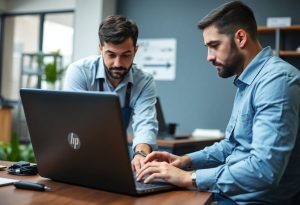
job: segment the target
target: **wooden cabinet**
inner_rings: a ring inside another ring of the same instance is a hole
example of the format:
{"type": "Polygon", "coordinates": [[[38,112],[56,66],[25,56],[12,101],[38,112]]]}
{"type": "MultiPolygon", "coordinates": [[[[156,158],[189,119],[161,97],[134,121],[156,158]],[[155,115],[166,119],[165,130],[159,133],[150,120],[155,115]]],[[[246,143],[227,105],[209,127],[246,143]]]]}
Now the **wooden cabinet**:
{"type": "Polygon", "coordinates": [[[267,46],[271,46],[275,54],[279,56],[285,60],[296,66],[299,70],[300,68],[300,25],[292,25],[294,26],[282,27],[274,27],[258,26],[258,35],[261,43],[263,47],[267,46]]]}
{"type": "Polygon", "coordinates": [[[12,109],[10,108],[0,108],[0,141],[6,142],[10,142],[11,137],[12,119],[12,109]]]}

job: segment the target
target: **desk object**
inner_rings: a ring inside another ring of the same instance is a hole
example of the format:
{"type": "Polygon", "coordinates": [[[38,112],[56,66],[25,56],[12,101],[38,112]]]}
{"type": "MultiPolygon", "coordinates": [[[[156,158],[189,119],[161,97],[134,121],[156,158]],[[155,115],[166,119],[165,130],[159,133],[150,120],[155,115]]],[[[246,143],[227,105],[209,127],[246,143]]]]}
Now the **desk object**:
{"type": "Polygon", "coordinates": [[[18,181],[18,180],[13,179],[9,178],[0,177],[0,187],[3,186],[12,184],[18,181]]]}
{"type": "Polygon", "coordinates": [[[198,128],[193,131],[192,136],[194,139],[205,140],[219,140],[224,139],[225,136],[226,135],[219,130],[217,129],[200,129],[198,128]]]}
{"type": "MultiPolygon", "coordinates": [[[[44,184],[47,186],[51,187],[51,191],[47,192],[36,192],[28,190],[17,189],[13,186],[0,187],[0,194],[1,204],[10,205],[20,204],[25,205],[43,205],[54,204],[58,205],[62,204],[67,205],[82,205],[80,204],[89,205],[100,204],[111,205],[115,204],[130,205],[150,205],[154,204],[167,205],[209,205],[212,201],[213,197],[211,193],[205,192],[200,192],[188,190],[179,190],[159,193],[143,196],[136,197],[108,192],[95,189],[78,186],[57,182],[43,178],[39,176],[20,176],[10,175],[2,171],[0,173],[0,177],[13,178],[19,180],[25,180],[44,184]]],[[[0,163],[8,167],[14,163],[11,162],[0,161],[0,163]]]]}
{"type": "Polygon", "coordinates": [[[11,137],[12,119],[12,113],[11,108],[0,108],[0,141],[6,142],[10,142],[11,137]]]}
{"type": "Polygon", "coordinates": [[[291,26],[292,19],[290,18],[292,17],[268,17],[267,20],[267,26],[270,27],[280,27],[291,26]]]}
{"type": "Polygon", "coordinates": [[[16,188],[25,189],[33,190],[38,191],[45,191],[50,190],[50,188],[43,184],[37,183],[26,181],[18,181],[13,183],[16,188]]]}

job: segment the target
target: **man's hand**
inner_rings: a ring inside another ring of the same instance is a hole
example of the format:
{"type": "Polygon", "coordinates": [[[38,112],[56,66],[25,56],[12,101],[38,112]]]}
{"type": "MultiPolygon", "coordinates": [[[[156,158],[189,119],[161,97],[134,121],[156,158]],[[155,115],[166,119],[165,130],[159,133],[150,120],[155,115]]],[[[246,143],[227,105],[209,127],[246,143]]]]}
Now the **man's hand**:
{"type": "MultiPolygon", "coordinates": [[[[136,172],[144,165],[144,161],[145,157],[139,154],[136,154],[133,159],[131,163],[132,167],[132,169],[135,173],[136,172]]],[[[146,144],[139,144],[134,148],[135,152],[138,151],[142,151],[147,154],[149,154],[150,153],[152,149],[150,145],[146,144]]]]}
{"type": "Polygon", "coordinates": [[[174,166],[182,169],[191,166],[191,160],[187,155],[181,156],[182,157],[166,152],[162,152],[156,151],[151,153],[145,158],[144,164],[145,163],[146,163],[154,161],[162,162],[166,162],[174,166]]]}
{"type": "Polygon", "coordinates": [[[144,183],[148,183],[156,179],[162,179],[177,186],[184,187],[189,187],[193,186],[192,181],[191,172],[181,170],[190,166],[191,166],[191,159],[186,155],[181,157],[167,152],[159,152],[155,151],[146,156],[143,166],[137,172],[136,176],[138,181],[144,180],[144,183]]]}
{"type": "Polygon", "coordinates": [[[141,155],[135,155],[132,161],[131,160],[132,170],[135,172],[139,171],[142,166],[144,166],[144,159],[146,158],[141,155]]]}
{"type": "Polygon", "coordinates": [[[144,180],[144,183],[148,183],[154,180],[155,179],[162,179],[177,186],[182,187],[191,187],[193,186],[192,181],[192,177],[191,172],[185,171],[178,168],[166,162],[163,162],[154,161],[147,163],[137,172],[136,176],[138,181],[144,180]]]}

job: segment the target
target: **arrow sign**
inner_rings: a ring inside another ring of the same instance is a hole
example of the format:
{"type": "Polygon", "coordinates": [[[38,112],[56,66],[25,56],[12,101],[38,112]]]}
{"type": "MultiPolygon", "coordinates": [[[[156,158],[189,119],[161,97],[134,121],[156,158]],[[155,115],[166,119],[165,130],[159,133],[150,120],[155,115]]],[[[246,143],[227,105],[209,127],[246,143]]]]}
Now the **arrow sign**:
{"type": "Polygon", "coordinates": [[[176,74],[176,46],[177,42],[175,38],[160,38],[156,39],[138,39],[139,48],[136,54],[134,61],[137,65],[142,67],[140,68],[145,70],[144,71],[152,74],[155,80],[175,80],[176,74]]]}
{"type": "Polygon", "coordinates": [[[144,68],[151,67],[155,67],[170,68],[171,66],[171,64],[169,63],[165,63],[167,64],[144,64],[143,66],[144,68]]]}

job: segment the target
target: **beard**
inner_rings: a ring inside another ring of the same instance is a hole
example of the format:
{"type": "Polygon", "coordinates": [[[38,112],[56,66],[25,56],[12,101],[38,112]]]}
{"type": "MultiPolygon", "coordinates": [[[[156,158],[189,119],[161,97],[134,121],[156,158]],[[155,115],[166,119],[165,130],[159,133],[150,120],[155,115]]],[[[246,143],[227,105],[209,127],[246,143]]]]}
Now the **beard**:
{"type": "Polygon", "coordinates": [[[219,67],[218,70],[218,75],[223,78],[226,78],[234,76],[241,68],[242,70],[242,65],[244,61],[244,57],[240,51],[238,49],[233,40],[232,39],[230,53],[226,61],[222,64],[215,61],[212,62],[214,66],[219,67]]]}
{"type": "Polygon", "coordinates": [[[131,64],[129,68],[123,67],[112,67],[108,68],[104,63],[104,67],[106,72],[109,77],[113,79],[120,80],[124,79],[125,75],[126,76],[130,69],[132,65],[131,64]]]}

